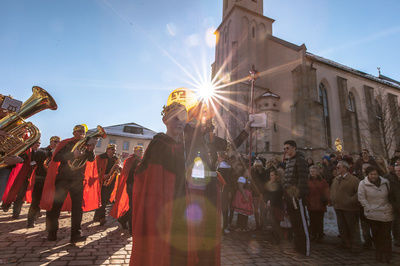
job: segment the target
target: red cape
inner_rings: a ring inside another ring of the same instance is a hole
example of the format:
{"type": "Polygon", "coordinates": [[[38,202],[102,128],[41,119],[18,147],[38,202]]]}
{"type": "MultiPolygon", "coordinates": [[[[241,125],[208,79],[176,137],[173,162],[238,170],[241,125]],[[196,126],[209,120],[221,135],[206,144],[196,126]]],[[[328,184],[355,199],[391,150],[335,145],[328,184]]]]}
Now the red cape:
{"type": "MultiPolygon", "coordinates": [[[[206,197],[203,190],[192,189],[188,189],[187,201],[189,206],[196,205],[200,207],[203,211],[203,221],[208,218],[205,217],[207,212],[204,210],[215,211],[216,224],[215,233],[215,239],[207,239],[207,245],[204,245],[204,233],[209,225],[205,222],[197,223],[196,221],[192,222],[188,221],[188,245],[190,251],[188,257],[188,265],[199,265],[199,256],[198,252],[202,250],[214,250],[214,263],[209,266],[219,266],[220,264],[221,241],[222,227],[221,214],[222,216],[221,207],[222,209],[221,200],[221,192],[222,188],[225,184],[224,178],[218,173],[217,177],[218,181],[215,188],[216,198],[216,205],[214,206],[206,197]]],[[[190,208],[188,216],[196,217],[196,213],[190,213],[190,208]]]]}
{"type": "Polygon", "coordinates": [[[130,170],[132,166],[135,161],[136,156],[132,154],[124,161],[124,164],[119,178],[119,182],[117,186],[116,194],[115,198],[115,202],[110,213],[111,216],[117,219],[125,214],[129,209],[129,197],[126,191],[127,184],[126,183],[130,170]]]}
{"type": "Polygon", "coordinates": [[[157,134],[148,147],[141,163],[136,170],[133,191],[132,216],[132,227],[133,239],[130,265],[162,266],[173,265],[186,265],[187,257],[187,228],[185,216],[186,204],[185,180],[183,150],[170,138],[164,134],[157,134]]]}
{"type": "MultiPolygon", "coordinates": [[[[108,158],[102,158],[98,155],[99,156],[96,156],[97,169],[100,185],[101,187],[104,181],[105,172],[107,167],[108,162],[108,158]]],[[[109,201],[112,202],[114,202],[116,195],[117,186],[115,184],[118,184],[119,176],[118,174],[115,178],[116,179],[112,193],[111,193],[109,201]]]]}
{"type": "MultiPolygon", "coordinates": [[[[100,187],[98,177],[96,163],[96,159],[95,161],[86,163],[85,176],[83,181],[84,185],[82,206],[84,211],[90,211],[98,208],[101,204],[100,187]]],[[[54,199],[55,189],[55,183],[58,172],[58,168],[61,162],[50,161],[44,185],[40,204],[40,208],[48,211],[52,209],[54,199]]],[[[53,157],[68,143],[74,139],[70,138],[64,140],[58,144],[54,153],[53,152],[53,157]]],[[[64,211],[71,211],[71,201],[69,193],[68,194],[66,200],[65,200],[61,210],[64,211]]]]}
{"type": "Polygon", "coordinates": [[[151,266],[170,265],[170,244],[172,205],[174,191],[175,175],[167,171],[160,165],[149,165],[147,170],[135,176],[133,192],[134,199],[132,209],[133,222],[132,224],[134,241],[130,263],[130,265],[146,265],[151,266]]]}
{"type": "Polygon", "coordinates": [[[27,155],[28,159],[27,159],[22,163],[16,165],[13,169],[10,174],[2,200],[3,201],[3,205],[8,205],[15,201],[16,198],[27,177],[27,176],[32,170],[32,166],[30,165],[31,161],[31,149],[29,149],[24,153],[27,155]]]}
{"type": "Polygon", "coordinates": [[[30,179],[25,196],[25,198],[26,202],[31,203],[32,201],[32,195],[35,182],[36,172],[36,167],[37,169],[36,165],[32,172],[30,179]]]}

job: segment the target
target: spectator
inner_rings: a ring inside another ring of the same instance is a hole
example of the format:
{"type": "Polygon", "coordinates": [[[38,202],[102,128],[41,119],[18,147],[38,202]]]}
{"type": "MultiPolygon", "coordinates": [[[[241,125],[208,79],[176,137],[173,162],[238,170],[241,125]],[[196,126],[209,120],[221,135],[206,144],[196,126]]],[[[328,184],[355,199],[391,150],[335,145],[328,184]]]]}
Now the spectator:
{"type": "Polygon", "coordinates": [[[378,155],[380,156],[377,156],[375,161],[376,161],[379,173],[383,174],[381,176],[385,175],[389,172],[388,171],[387,165],[385,160],[382,156],[378,155]]]}
{"type": "Polygon", "coordinates": [[[265,209],[265,204],[263,199],[264,189],[265,184],[267,180],[267,175],[266,170],[263,166],[262,161],[258,159],[256,159],[251,169],[253,200],[254,209],[254,213],[256,224],[256,230],[262,230],[263,226],[263,221],[262,217],[264,217],[265,209]]]}
{"type": "Polygon", "coordinates": [[[349,172],[354,175],[354,160],[352,156],[350,155],[345,155],[342,160],[346,161],[349,165],[349,172]]]}
{"type": "Polygon", "coordinates": [[[327,155],[324,155],[322,159],[322,166],[321,164],[322,170],[322,174],[321,172],[322,177],[326,180],[330,187],[331,183],[332,185],[334,167],[335,167],[331,162],[331,157],[327,155]]]}
{"type": "Polygon", "coordinates": [[[390,186],[389,181],[379,176],[378,171],[375,167],[370,166],[366,170],[367,176],[360,182],[358,190],[358,199],[364,209],[364,214],[371,226],[373,239],[376,250],[376,260],[379,262],[383,262],[390,263],[392,250],[391,235],[391,225],[393,218],[393,211],[389,199],[390,186]]]}
{"type": "Polygon", "coordinates": [[[232,206],[237,214],[237,231],[249,231],[248,224],[248,216],[253,215],[253,208],[252,204],[253,200],[252,198],[252,194],[250,190],[250,184],[247,177],[244,176],[246,171],[243,170],[241,176],[237,179],[238,190],[237,190],[233,201],[232,206]]]}
{"type": "MultiPolygon", "coordinates": [[[[364,214],[364,211],[362,206],[360,206],[360,223],[362,231],[363,239],[364,239],[363,248],[368,249],[369,249],[372,247],[372,243],[371,228],[370,224],[364,214]]],[[[369,163],[363,163],[362,166],[362,176],[365,177],[366,177],[366,169],[371,166],[369,163]]]]}
{"type": "Polygon", "coordinates": [[[280,226],[280,222],[283,221],[283,198],[282,200],[283,192],[281,182],[281,176],[276,169],[271,169],[270,172],[269,181],[265,185],[267,207],[268,205],[271,213],[272,232],[274,239],[274,243],[279,244],[282,237],[281,227],[280,226]]]}
{"type": "Polygon", "coordinates": [[[335,168],[339,160],[338,156],[334,153],[332,153],[328,156],[330,157],[330,161],[334,166],[335,168]]]}
{"type": "MultiPolygon", "coordinates": [[[[365,176],[363,176],[362,167],[363,164],[367,163],[376,168],[378,167],[376,162],[370,154],[368,150],[369,149],[363,149],[360,157],[356,162],[354,166],[354,170],[355,174],[360,180],[364,179],[365,176]]],[[[380,175],[383,175],[383,173],[380,173],[380,175]]],[[[380,171],[379,168],[378,171],[380,171]]]]}
{"type": "Polygon", "coordinates": [[[398,164],[394,166],[394,172],[390,174],[387,175],[388,179],[390,181],[392,196],[393,194],[392,203],[394,218],[392,228],[394,240],[394,245],[398,247],[400,246],[400,164],[398,164]]]}
{"type": "Polygon", "coordinates": [[[349,173],[349,167],[348,163],[344,161],[340,161],[337,166],[338,172],[338,176],[334,178],[330,191],[331,201],[336,213],[338,226],[341,238],[341,246],[344,248],[349,249],[353,252],[357,254],[360,250],[359,214],[359,209],[360,209],[357,197],[357,193],[359,181],[358,178],[349,173]]]}
{"type": "Polygon", "coordinates": [[[327,182],[323,179],[319,173],[319,170],[317,166],[310,166],[310,173],[308,183],[309,192],[307,198],[307,208],[309,213],[310,221],[310,228],[311,240],[315,240],[320,241],[323,237],[323,222],[324,214],[326,211],[326,205],[328,204],[329,194],[329,186],[327,182]]]}
{"type": "Polygon", "coordinates": [[[231,166],[228,162],[226,152],[218,152],[218,166],[217,171],[221,174],[224,179],[226,183],[223,189],[221,197],[222,205],[223,230],[225,234],[230,232],[228,227],[229,225],[229,219],[230,215],[231,205],[233,195],[235,186],[235,182],[233,179],[233,171],[231,166]]]}
{"type": "Polygon", "coordinates": [[[310,167],[313,165],[314,165],[314,161],[313,161],[312,157],[308,157],[306,160],[309,168],[310,167]]]}
{"type": "Polygon", "coordinates": [[[390,161],[390,165],[394,165],[396,162],[396,161],[400,160],[400,147],[396,148],[396,149],[393,156],[390,161]]]}
{"type": "Polygon", "coordinates": [[[287,205],[287,209],[292,227],[295,247],[297,251],[307,256],[310,254],[310,246],[308,228],[305,217],[304,200],[308,192],[308,172],[307,163],[302,152],[297,151],[297,146],[296,142],[292,140],[289,140],[284,143],[284,154],[286,161],[285,175],[283,180],[284,198],[287,205]]]}

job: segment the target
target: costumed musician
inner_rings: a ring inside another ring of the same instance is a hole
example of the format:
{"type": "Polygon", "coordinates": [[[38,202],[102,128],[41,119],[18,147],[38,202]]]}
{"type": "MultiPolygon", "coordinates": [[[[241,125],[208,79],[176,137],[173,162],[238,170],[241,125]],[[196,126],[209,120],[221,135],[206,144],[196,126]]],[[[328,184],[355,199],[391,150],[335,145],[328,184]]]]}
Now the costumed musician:
{"type": "Polygon", "coordinates": [[[137,167],[142,160],[143,152],[143,146],[135,146],[134,153],[127,158],[124,162],[116,193],[115,203],[111,211],[111,216],[117,219],[123,229],[129,228],[129,231],[132,235],[132,196],[134,180],[134,175],[137,167]]]}
{"type": "Polygon", "coordinates": [[[147,148],[142,161],[135,172],[133,188],[132,221],[133,239],[130,265],[160,266],[175,265],[188,265],[188,237],[186,213],[186,187],[183,132],[187,119],[187,112],[185,106],[175,102],[167,106],[164,106],[162,114],[164,123],[167,128],[166,134],[162,133],[156,134],[147,148]]]}
{"type": "Polygon", "coordinates": [[[100,181],[101,185],[101,207],[96,210],[94,215],[93,222],[99,222],[103,226],[106,222],[106,205],[110,202],[110,198],[115,186],[116,176],[121,169],[120,163],[120,159],[116,155],[116,144],[108,144],[105,152],[97,156],[96,155],[97,168],[100,181]]]}
{"type": "MultiPolygon", "coordinates": [[[[54,199],[50,211],[45,214],[47,214],[48,232],[48,240],[53,241],[57,240],[58,221],[60,214],[60,212],[68,193],[69,193],[72,202],[71,227],[71,243],[85,240],[87,236],[82,236],[81,232],[83,190],[84,186],[83,183],[85,171],[85,167],[81,167],[77,169],[71,167],[70,162],[76,160],[86,160],[90,162],[93,162],[95,158],[93,150],[95,146],[95,141],[89,141],[86,145],[85,151],[76,149],[72,152],[74,147],[77,142],[84,139],[86,134],[85,126],[81,125],[76,125],[73,130],[73,138],[64,140],[58,144],[53,156],[52,161],[59,163],[58,169],[58,173],[55,178],[55,186],[54,199]]],[[[45,196],[44,192],[41,198],[42,202],[45,196]]],[[[46,177],[46,182],[48,182],[48,177],[46,177]]]]}
{"type": "MultiPolygon", "coordinates": [[[[7,166],[3,168],[0,168],[0,201],[2,201],[3,195],[5,191],[10,174],[12,170],[16,165],[16,164],[24,162],[23,158],[13,155],[12,156],[8,156],[4,159],[5,163],[7,166]]],[[[2,119],[7,116],[10,112],[10,111],[1,107],[0,108],[0,119],[2,119]]],[[[10,135],[5,131],[0,129],[0,140],[10,135]]],[[[5,97],[5,96],[0,95],[0,103],[2,106],[4,101],[5,97]]]]}
{"type": "Polygon", "coordinates": [[[32,159],[32,154],[39,148],[40,144],[40,140],[38,140],[22,154],[19,156],[15,156],[15,158],[19,158],[23,160],[14,167],[10,174],[7,184],[6,189],[3,196],[3,200],[2,207],[3,211],[7,212],[13,202],[13,210],[12,219],[18,219],[20,214],[23,202],[30,182],[32,177],[32,173],[37,163],[32,159]]]}
{"type": "Polygon", "coordinates": [[[33,183],[32,197],[32,201],[28,212],[27,223],[27,228],[33,228],[35,219],[40,215],[40,208],[39,206],[45,180],[46,174],[47,176],[48,163],[51,158],[54,151],[57,145],[60,141],[60,137],[56,136],[52,136],[50,139],[50,145],[44,148],[41,148],[37,150],[32,152],[32,161],[36,162],[36,168],[34,171],[34,176],[32,177],[33,181],[30,182],[33,183]]]}

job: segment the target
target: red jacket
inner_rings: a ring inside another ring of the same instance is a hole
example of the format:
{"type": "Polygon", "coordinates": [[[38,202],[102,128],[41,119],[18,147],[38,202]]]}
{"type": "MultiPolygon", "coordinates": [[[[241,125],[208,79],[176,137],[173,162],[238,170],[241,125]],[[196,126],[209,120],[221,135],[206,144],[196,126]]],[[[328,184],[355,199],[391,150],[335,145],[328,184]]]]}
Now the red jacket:
{"type": "Polygon", "coordinates": [[[308,183],[309,192],[306,199],[307,199],[307,207],[309,211],[326,211],[326,206],[330,197],[329,192],[329,186],[325,179],[320,178],[322,179],[315,178],[313,179],[309,178],[308,183]]]}

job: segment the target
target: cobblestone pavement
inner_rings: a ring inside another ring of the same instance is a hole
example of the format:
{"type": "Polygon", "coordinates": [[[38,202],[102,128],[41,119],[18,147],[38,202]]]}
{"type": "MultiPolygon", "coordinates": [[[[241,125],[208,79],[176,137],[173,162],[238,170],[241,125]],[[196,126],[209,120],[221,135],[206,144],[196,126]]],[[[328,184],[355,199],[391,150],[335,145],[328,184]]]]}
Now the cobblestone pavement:
{"type": "MultiPolygon", "coordinates": [[[[26,217],[29,206],[25,204],[19,219],[11,221],[11,209],[8,213],[0,212],[0,264],[11,265],[116,265],[125,265],[129,263],[131,247],[131,239],[127,231],[122,230],[110,216],[105,226],[100,226],[92,223],[93,212],[84,213],[82,225],[83,233],[88,236],[87,240],[74,246],[69,243],[70,231],[69,233],[70,216],[67,212],[60,215],[60,229],[58,233],[58,241],[50,242],[46,240],[45,223],[45,215],[39,218],[35,227],[31,229],[26,229],[26,217]]],[[[262,232],[253,231],[251,232],[233,232],[224,236],[222,246],[222,265],[377,265],[374,261],[374,250],[368,250],[356,255],[336,247],[339,241],[337,237],[328,234],[321,244],[311,243],[311,257],[306,257],[295,252],[292,243],[285,241],[279,245],[272,245],[270,235],[267,230],[262,232]]],[[[400,249],[395,247],[393,257],[393,265],[400,265],[400,249]]]]}

